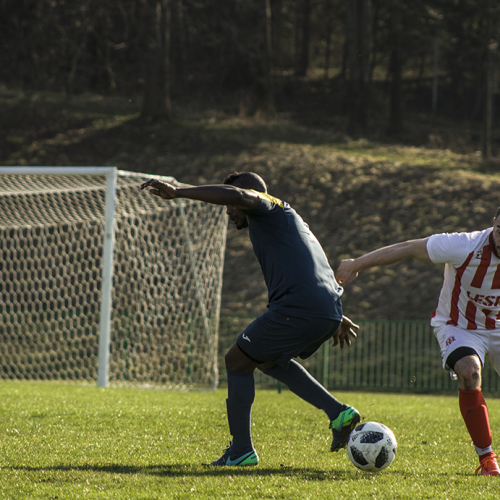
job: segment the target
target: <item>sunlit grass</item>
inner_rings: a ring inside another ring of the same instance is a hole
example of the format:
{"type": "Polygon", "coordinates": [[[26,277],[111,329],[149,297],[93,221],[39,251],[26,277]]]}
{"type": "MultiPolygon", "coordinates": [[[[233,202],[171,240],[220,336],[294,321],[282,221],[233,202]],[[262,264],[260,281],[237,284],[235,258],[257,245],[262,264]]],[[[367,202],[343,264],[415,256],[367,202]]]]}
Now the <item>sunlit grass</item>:
{"type": "Polygon", "coordinates": [[[435,148],[410,146],[406,145],[385,145],[363,140],[359,140],[334,145],[335,150],[344,153],[346,156],[359,158],[371,162],[382,162],[395,164],[393,166],[413,167],[417,166],[443,170],[464,170],[468,171],[473,170],[483,163],[479,152],[468,154],[461,154],[446,150],[435,148]]]}
{"type": "MultiPolygon", "coordinates": [[[[0,498],[220,498],[465,498],[472,495],[494,499],[498,491],[498,479],[474,476],[477,459],[460,416],[456,397],[340,392],[337,397],[360,408],[364,420],[383,421],[395,431],[399,445],[396,459],[389,469],[377,474],[360,472],[350,463],[345,452],[329,453],[330,436],[325,416],[287,391],[282,392],[258,390],[253,411],[253,438],[261,460],[257,467],[216,469],[203,465],[220,456],[229,439],[225,414],[225,391],[205,392],[184,392],[115,388],[108,389],[59,383],[0,382],[0,498]]],[[[489,400],[492,428],[498,429],[500,400],[489,400]]]]}

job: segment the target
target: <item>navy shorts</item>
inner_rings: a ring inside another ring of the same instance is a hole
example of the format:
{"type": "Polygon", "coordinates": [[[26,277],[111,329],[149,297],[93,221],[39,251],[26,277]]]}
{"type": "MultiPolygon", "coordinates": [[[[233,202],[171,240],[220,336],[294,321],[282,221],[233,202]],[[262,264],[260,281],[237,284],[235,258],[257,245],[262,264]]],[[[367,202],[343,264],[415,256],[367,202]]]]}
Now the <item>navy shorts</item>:
{"type": "Polygon", "coordinates": [[[322,344],[333,336],[342,323],[338,320],[322,318],[301,318],[289,316],[272,310],[268,310],[251,323],[237,338],[237,345],[249,358],[258,363],[271,361],[282,367],[287,368],[289,361],[295,357],[306,359],[319,349],[322,344]]]}

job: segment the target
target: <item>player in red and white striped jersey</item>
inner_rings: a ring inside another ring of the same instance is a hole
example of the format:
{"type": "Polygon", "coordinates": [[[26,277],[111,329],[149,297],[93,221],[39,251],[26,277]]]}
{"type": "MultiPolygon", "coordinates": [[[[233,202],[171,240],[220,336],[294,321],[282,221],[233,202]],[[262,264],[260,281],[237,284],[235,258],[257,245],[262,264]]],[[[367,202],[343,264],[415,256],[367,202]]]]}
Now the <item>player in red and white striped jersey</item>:
{"type": "Polygon", "coordinates": [[[420,261],[445,264],[444,279],[437,307],[432,315],[431,322],[442,352],[443,366],[459,379],[459,406],[467,428],[479,457],[480,465],[476,471],[484,475],[500,475],[497,458],[491,448],[492,439],[487,406],[481,391],[481,371],[487,354],[496,372],[500,375],[500,207],[493,220],[493,227],[480,231],[465,233],[450,233],[436,234],[426,238],[406,241],[381,248],[355,259],[342,260],[337,272],[337,281],[343,286],[354,280],[362,270],[377,266],[392,264],[409,257],[420,261]]]}

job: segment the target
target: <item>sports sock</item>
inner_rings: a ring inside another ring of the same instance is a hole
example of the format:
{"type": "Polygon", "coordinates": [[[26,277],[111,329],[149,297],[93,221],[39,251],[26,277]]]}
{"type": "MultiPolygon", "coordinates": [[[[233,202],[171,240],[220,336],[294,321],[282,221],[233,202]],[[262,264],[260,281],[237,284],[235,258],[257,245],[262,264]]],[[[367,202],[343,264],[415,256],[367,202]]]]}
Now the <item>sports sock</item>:
{"type": "Polygon", "coordinates": [[[305,368],[294,360],[291,360],[286,370],[278,365],[275,365],[264,373],[285,384],[291,391],[304,400],[319,409],[323,410],[328,416],[331,421],[337,418],[343,408],[343,404],[334,397],[315,379],[309,374],[305,368]]]}
{"type": "Polygon", "coordinates": [[[494,458],[495,457],[495,453],[491,450],[491,447],[489,447],[490,449],[490,451],[480,453],[477,448],[476,451],[478,454],[480,463],[483,459],[484,459],[488,457],[494,458]]]}
{"type": "Polygon", "coordinates": [[[479,456],[487,453],[491,450],[492,438],[489,422],[488,410],[481,389],[470,391],[466,391],[459,388],[459,404],[462,415],[469,433],[475,446],[479,456]]]}
{"type": "Polygon", "coordinates": [[[246,373],[226,370],[228,383],[228,398],[226,399],[227,413],[229,428],[232,439],[231,449],[235,456],[242,454],[247,448],[252,446],[251,431],[251,411],[255,395],[255,386],[253,373],[246,373]]]}

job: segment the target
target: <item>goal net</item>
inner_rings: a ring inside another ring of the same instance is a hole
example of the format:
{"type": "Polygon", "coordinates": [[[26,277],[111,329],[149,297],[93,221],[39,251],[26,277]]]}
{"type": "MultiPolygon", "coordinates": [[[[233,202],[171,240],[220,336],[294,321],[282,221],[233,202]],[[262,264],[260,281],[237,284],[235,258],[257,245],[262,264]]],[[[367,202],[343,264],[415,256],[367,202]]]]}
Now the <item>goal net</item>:
{"type": "MultiPolygon", "coordinates": [[[[134,385],[182,389],[215,388],[218,382],[217,349],[220,303],[227,220],[223,207],[182,199],[166,201],[139,190],[139,186],[151,176],[118,171],[113,167],[92,168],[40,167],[23,168],[1,167],[0,172],[0,379],[98,381],[99,385],[134,385]],[[109,225],[105,206],[113,208],[109,225]],[[106,308],[106,284],[109,290],[108,312],[106,308]],[[110,184],[117,192],[109,197],[110,184]],[[114,185],[109,183],[110,173],[114,175],[114,185]]],[[[176,179],[164,177],[166,181],[178,185],[176,179]]]]}

